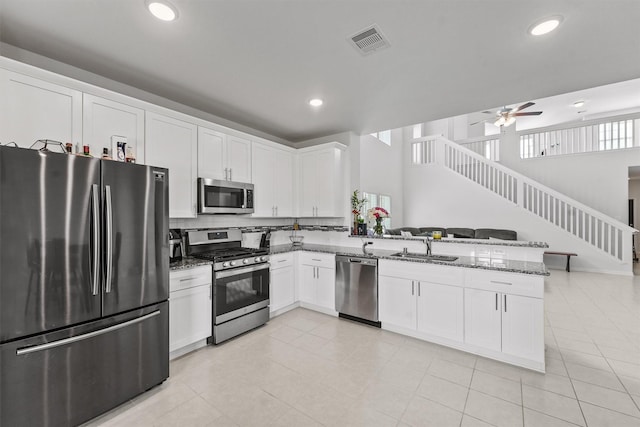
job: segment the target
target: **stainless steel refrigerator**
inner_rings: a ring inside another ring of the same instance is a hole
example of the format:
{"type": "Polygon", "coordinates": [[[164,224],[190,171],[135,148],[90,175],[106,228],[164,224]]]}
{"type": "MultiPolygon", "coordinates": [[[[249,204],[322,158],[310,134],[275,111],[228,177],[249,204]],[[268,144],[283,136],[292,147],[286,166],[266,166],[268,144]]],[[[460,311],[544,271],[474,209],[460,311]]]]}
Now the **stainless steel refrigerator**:
{"type": "Polygon", "coordinates": [[[77,425],[118,405],[168,378],[168,286],[169,278],[168,229],[168,170],[159,168],[6,146],[0,148],[0,426],[58,426],[77,425]]]}

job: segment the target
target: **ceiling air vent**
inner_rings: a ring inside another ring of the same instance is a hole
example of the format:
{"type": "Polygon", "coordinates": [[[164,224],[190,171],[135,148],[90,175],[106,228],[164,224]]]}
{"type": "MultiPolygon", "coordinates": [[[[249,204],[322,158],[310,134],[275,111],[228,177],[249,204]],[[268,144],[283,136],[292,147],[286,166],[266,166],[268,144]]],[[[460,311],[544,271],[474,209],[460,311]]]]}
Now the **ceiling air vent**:
{"type": "Polygon", "coordinates": [[[350,37],[352,43],[361,54],[366,55],[383,48],[390,47],[389,43],[383,34],[377,26],[378,25],[373,25],[365,29],[350,37]]]}

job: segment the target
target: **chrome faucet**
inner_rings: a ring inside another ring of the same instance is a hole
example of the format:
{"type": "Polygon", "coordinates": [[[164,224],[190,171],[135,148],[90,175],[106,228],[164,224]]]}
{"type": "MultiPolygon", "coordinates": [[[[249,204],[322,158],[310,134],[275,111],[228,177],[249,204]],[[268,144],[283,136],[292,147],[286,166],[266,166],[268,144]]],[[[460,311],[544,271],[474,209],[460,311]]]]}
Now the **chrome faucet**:
{"type": "Polygon", "coordinates": [[[362,246],[362,248],[363,254],[368,255],[371,253],[367,252],[366,247],[373,244],[373,242],[364,242],[362,246]]]}
{"type": "Polygon", "coordinates": [[[426,255],[429,256],[433,255],[432,254],[432,239],[430,236],[426,236],[424,243],[425,243],[427,247],[427,251],[426,255]]]}

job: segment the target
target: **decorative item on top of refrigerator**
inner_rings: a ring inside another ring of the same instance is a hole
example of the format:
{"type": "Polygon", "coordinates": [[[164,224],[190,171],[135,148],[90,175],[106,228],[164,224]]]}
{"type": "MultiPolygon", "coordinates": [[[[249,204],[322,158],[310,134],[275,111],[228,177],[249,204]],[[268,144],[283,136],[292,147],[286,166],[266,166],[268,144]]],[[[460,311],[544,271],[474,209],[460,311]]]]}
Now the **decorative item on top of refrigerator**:
{"type": "Polygon", "coordinates": [[[112,154],[113,160],[119,161],[124,163],[126,159],[126,153],[127,137],[114,135],[111,137],[112,145],[112,154]]]}

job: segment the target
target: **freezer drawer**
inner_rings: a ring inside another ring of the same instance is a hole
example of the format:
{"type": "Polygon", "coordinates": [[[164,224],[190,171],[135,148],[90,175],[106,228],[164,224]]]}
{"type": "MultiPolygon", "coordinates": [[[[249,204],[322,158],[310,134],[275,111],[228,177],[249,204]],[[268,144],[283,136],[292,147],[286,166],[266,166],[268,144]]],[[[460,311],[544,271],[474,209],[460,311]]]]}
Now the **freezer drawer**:
{"type": "Polygon", "coordinates": [[[169,375],[168,340],[168,302],[163,303],[112,317],[47,334],[0,345],[0,366],[3,377],[0,383],[0,426],[66,426],[77,425],[113,408],[165,380],[169,375]]]}

